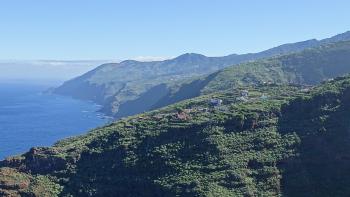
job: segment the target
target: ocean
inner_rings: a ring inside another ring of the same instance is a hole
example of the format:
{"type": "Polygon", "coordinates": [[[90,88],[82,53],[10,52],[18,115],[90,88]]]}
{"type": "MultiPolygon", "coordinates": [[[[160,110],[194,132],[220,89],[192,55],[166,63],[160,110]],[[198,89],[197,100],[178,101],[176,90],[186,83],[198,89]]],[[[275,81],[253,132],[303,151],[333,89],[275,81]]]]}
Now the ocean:
{"type": "Polygon", "coordinates": [[[72,136],[83,134],[96,127],[106,125],[110,120],[98,112],[99,106],[92,103],[61,96],[42,93],[50,87],[46,85],[14,84],[8,84],[0,83],[0,160],[11,155],[17,155],[28,151],[31,147],[38,146],[48,146],[52,145],[58,140],[72,136]]]}

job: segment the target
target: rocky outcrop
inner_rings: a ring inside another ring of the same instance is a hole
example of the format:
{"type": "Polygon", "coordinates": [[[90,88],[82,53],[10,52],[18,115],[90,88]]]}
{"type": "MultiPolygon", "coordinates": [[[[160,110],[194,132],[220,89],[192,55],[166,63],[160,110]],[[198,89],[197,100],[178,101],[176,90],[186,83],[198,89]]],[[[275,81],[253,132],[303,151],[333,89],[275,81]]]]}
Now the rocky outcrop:
{"type": "Polygon", "coordinates": [[[16,169],[20,171],[29,173],[34,174],[45,174],[66,169],[67,160],[61,156],[59,154],[54,148],[40,147],[35,147],[30,149],[30,151],[20,156],[10,157],[0,162],[0,167],[3,166],[10,167],[16,169]]]}

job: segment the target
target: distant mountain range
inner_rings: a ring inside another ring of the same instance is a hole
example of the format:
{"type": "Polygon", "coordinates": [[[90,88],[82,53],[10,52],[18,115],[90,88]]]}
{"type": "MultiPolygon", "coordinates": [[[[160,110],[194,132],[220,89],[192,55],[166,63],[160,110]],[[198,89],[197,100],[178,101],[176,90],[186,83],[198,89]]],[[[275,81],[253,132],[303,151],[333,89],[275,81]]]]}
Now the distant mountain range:
{"type": "MultiPolygon", "coordinates": [[[[230,66],[236,73],[249,71],[256,72],[256,70],[249,70],[250,65],[257,65],[265,61],[259,61],[245,65],[240,65],[243,63],[276,56],[280,56],[292,53],[297,53],[309,48],[313,48],[336,42],[350,40],[350,32],[346,32],[323,40],[318,40],[314,39],[296,43],[286,44],[262,52],[239,55],[235,54],[221,57],[207,57],[203,55],[190,53],[182,55],[173,59],[161,61],[142,62],[131,60],[127,60],[120,63],[114,63],[104,64],[89,72],[81,76],[66,82],[61,86],[55,89],[54,93],[73,97],[74,98],[93,101],[99,104],[103,105],[103,112],[118,118],[139,113],[153,109],[185,99],[200,95],[204,87],[214,82],[208,83],[217,75],[222,76],[216,72],[230,66]],[[234,65],[239,65],[236,69],[234,65]]],[[[287,67],[283,67],[284,71],[280,71],[281,76],[270,75],[271,81],[281,80],[287,82],[308,82],[307,75],[302,79],[292,79],[282,78],[288,76],[282,76],[287,67]]],[[[287,68],[293,70],[293,65],[290,61],[287,68]]],[[[334,75],[325,75],[320,78],[325,79],[334,75]]],[[[257,70],[265,67],[256,66],[257,70]]],[[[252,80],[246,77],[243,81],[252,80]]],[[[304,61],[297,58],[295,61],[304,61]]],[[[313,73],[310,73],[311,77],[313,78],[313,73]]],[[[304,69],[299,68],[298,72],[304,69]]],[[[269,75],[273,72],[270,69],[269,75]]],[[[298,62],[299,66],[303,64],[298,62]]],[[[284,60],[280,63],[284,64],[284,60]]]]}

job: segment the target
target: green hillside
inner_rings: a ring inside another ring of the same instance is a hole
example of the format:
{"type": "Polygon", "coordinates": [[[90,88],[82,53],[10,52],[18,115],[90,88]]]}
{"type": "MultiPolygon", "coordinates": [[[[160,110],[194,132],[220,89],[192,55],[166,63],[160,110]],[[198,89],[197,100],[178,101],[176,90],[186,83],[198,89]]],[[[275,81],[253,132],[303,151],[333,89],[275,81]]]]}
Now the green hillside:
{"type": "MultiPolygon", "coordinates": [[[[69,96],[80,99],[93,101],[103,106],[103,112],[116,118],[119,118],[137,114],[174,103],[185,99],[192,98],[199,95],[199,91],[192,91],[193,89],[200,90],[206,86],[210,79],[201,79],[224,68],[246,62],[288,54],[302,51],[306,49],[340,41],[350,40],[350,32],[346,32],[330,38],[318,41],[314,39],[301,42],[286,44],[257,53],[251,53],[239,55],[235,54],[219,57],[208,57],[200,54],[188,53],[172,59],[161,61],[142,62],[129,60],[117,63],[104,64],[89,72],[81,76],[66,82],[61,86],[55,89],[53,93],[69,96]]],[[[275,76],[267,70],[262,70],[264,66],[259,66],[256,67],[262,71],[265,75],[259,77],[275,78],[275,76]]],[[[278,74],[284,75],[279,77],[293,77],[292,67],[290,72],[284,74],[285,70],[277,70],[278,74]]],[[[248,67],[242,66],[233,70],[239,73],[247,73],[248,67]]],[[[287,78],[283,78],[284,82],[292,80],[287,78]]],[[[245,82],[243,79],[237,78],[241,82],[245,82]]],[[[312,77],[317,73],[311,72],[312,77]]],[[[283,64],[286,62],[278,62],[283,64]]]]}
{"type": "Polygon", "coordinates": [[[302,52],[263,60],[240,65],[235,67],[230,67],[219,72],[216,78],[209,83],[207,87],[204,88],[203,92],[212,92],[221,89],[226,89],[234,86],[246,84],[252,84],[267,82],[280,83],[293,83],[313,85],[317,84],[325,80],[339,76],[350,72],[350,42],[340,42],[332,44],[326,45],[315,48],[305,50],[302,52]]]}
{"type": "Polygon", "coordinates": [[[175,91],[165,96],[154,105],[154,109],[160,107],[186,99],[205,94],[221,91],[228,90],[247,85],[269,84],[290,84],[315,85],[325,80],[331,79],[345,74],[350,72],[350,41],[339,42],[305,50],[301,52],[245,63],[229,67],[208,76],[208,77],[196,80],[191,83],[186,83],[175,91]],[[199,82],[203,82],[201,86],[195,85],[199,82]]]}
{"type": "Polygon", "coordinates": [[[349,142],[350,114],[350,77],[343,77],[308,90],[304,87],[270,84],[233,89],[201,96],[154,111],[120,120],[103,128],[98,128],[85,135],[63,140],[49,148],[33,148],[28,153],[0,162],[0,194],[18,194],[32,196],[52,196],[46,189],[50,188],[61,196],[281,196],[349,196],[350,192],[348,187],[350,156],[349,142]]]}

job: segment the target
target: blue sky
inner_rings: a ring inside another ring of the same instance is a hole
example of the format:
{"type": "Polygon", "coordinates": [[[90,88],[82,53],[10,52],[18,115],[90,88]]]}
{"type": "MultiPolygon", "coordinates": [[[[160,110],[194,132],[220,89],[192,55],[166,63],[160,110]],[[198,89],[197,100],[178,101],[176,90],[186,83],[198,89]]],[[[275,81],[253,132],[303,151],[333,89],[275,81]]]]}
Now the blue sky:
{"type": "Polygon", "coordinates": [[[321,39],[350,30],[350,1],[346,0],[283,0],[175,0],[171,1],[163,0],[126,0],[122,1],[111,0],[3,0],[0,3],[0,59],[58,59],[63,60],[86,59],[126,59],[140,57],[172,57],[188,52],[193,52],[211,56],[217,56],[238,53],[257,52],[281,44],[315,38],[321,39]]]}

